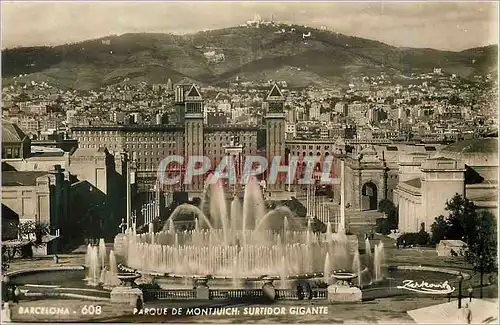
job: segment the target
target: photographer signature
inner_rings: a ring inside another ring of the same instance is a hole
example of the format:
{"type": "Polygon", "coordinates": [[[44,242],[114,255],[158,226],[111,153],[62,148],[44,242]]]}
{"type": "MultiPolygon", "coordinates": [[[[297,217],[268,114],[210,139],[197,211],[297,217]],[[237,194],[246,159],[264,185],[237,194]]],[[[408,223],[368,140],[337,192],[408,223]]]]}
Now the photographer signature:
{"type": "Polygon", "coordinates": [[[451,287],[447,280],[441,283],[430,283],[422,280],[418,282],[413,280],[404,280],[402,285],[396,287],[399,289],[404,289],[412,291],[421,293],[436,294],[447,294],[452,292],[456,289],[453,287],[451,287]]]}

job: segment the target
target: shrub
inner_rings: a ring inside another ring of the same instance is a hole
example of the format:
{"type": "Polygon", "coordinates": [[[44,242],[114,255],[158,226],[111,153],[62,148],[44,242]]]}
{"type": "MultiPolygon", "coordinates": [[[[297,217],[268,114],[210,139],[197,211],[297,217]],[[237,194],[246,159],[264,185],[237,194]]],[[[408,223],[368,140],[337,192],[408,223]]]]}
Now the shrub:
{"type": "Polygon", "coordinates": [[[390,222],[387,218],[379,218],[376,220],[375,231],[375,232],[379,233],[383,235],[387,235],[391,233],[392,226],[390,222]]]}
{"type": "MultiPolygon", "coordinates": [[[[398,210],[393,206],[387,208],[387,212],[385,212],[387,217],[385,218],[380,218],[376,220],[376,224],[375,229],[376,232],[385,235],[391,234],[390,233],[392,229],[397,229],[398,227],[398,210]]],[[[392,204],[392,202],[388,201],[389,202],[392,204]]]]}
{"type": "Polygon", "coordinates": [[[379,202],[378,211],[380,212],[387,213],[387,215],[390,211],[395,209],[395,206],[393,202],[387,199],[384,199],[379,202]]]}
{"type": "Polygon", "coordinates": [[[412,233],[406,233],[400,236],[397,240],[397,245],[405,247],[410,246],[425,246],[429,245],[430,241],[430,236],[427,232],[423,231],[418,231],[420,232],[412,233]]]}

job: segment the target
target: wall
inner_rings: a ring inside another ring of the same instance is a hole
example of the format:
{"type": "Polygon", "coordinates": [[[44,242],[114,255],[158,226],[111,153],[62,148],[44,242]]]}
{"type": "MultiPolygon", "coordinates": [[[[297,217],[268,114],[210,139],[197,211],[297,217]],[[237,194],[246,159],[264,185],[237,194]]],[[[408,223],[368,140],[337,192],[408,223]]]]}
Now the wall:
{"type": "Polygon", "coordinates": [[[69,172],[73,175],[77,176],[78,180],[86,180],[101,191],[106,194],[108,192],[107,175],[106,156],[103,154],[99,156],[81,156],[71,157],[71,162],[69,168],[69,172]]]}
{"type": "Polygon", "coordinates": [[[50,223],[50,219],[51,213],[50,209],[51,201],[51,191],[50,186],[55,184],[55,177],[52,175],[48,175],[37,178],[36,185],[30,186],[2,186],[2,203],[19,215],[19,222],[36,221],[36,218],[42,222],[50,223]]]}
{"type": "Polygon", "coordinates": [[[446,205],[446,201],[453,197],[457,193],[463,196],[465,195],[464,173],[464,165],[449,159],[430,159],[422,164],[422,184],[421,189],[422,197],[423,217],[422,222],[425,222],[426,231],[430,231],[430,227],[436,217],[442,214],[447,215],[445,209],[446,205]]]}
{"type": "Polygon", "coordinates": [[[398,207],[398,228],[401,233],[410,232],[416,232],[420,231],[420,226],[421,222],[425,222],[422,213],[422,198],[420,189],[401,182],[398,186],[396,191],[398,199],[397,203],[398,207]]]}

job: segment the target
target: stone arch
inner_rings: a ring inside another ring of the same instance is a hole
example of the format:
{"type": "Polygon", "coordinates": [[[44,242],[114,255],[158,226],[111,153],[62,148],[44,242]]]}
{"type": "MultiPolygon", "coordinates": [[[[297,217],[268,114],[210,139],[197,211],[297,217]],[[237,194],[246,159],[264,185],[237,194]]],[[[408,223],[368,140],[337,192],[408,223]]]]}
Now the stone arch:
{"type": "Polygon", "coordinates": [[[378,188],[376,184],[370,180],[363,183],[361,190],[361,200],[362,210],[376,210],[378,207],[378,188]]]}

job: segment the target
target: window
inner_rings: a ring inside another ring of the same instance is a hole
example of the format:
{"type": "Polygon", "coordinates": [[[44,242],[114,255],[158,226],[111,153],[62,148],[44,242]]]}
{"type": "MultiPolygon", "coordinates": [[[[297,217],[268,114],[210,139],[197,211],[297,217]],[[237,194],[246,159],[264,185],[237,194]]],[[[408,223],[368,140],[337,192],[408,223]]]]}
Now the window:
{"type": "Polygon", "coordinates": [[[12,158],[12,148],[6,148],[5,153],[5,158],[12,158]]]}

